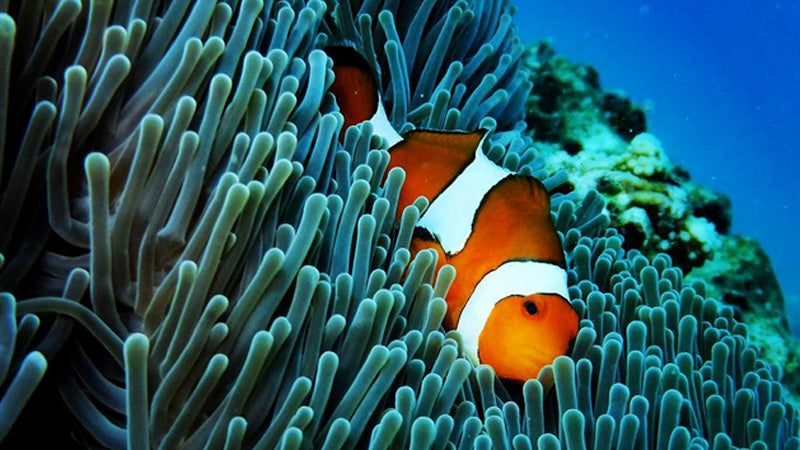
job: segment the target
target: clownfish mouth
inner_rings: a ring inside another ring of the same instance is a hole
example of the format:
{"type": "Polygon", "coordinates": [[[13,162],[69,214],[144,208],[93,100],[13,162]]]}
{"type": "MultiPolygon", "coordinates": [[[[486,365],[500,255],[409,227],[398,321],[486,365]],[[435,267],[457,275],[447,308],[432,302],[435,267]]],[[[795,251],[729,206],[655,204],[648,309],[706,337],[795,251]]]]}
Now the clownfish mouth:
{"type": "MultiPolygon", "coordinates": [[[[516,346],[512,348],[507,347],[500,351],[496,348],[491,348],[491,353],[495,355],[501,353],[505,355],[505,359],[513,361],[513,365],[505,364],[500,364],[492,360],[492,357],[486,357],[480,348],[478,351],[479,364],[486,364],[493,367],[497,375],[504,379],[514,381],[519,383],[523,383],[529,379],[537,377],[542,368],[553,363],[558,354],[553,355],[535,346],[520,348],[516,346]]],[[[496,345],[504,345],[501,343],[489,344],[493,347],[496,345]]]]}
{"type": "MultiPolygon", "coordinates": [[[[552,352],[547,349],[532,343],[526,343],[522,349],[516,346],[512,349],[509,345],[506,349],[506,353],[513,355],[516,360],[516,364],[521,367],[538,367],[540,368],[552,363],[555,358],[559,355],[552,352]]],[[[481,358],[481,348],[478,348],[478,359],[485,360],[484,358],[481,358]]],[[[493,345],[505,345],[502,343],[494,343],[493,345]]]]}

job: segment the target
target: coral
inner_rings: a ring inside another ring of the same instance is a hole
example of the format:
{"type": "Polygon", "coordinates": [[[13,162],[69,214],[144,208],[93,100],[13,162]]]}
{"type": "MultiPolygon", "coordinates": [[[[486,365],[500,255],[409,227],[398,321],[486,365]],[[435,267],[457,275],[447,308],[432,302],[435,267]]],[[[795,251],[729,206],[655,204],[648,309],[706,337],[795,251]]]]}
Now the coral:
{"type": "Polygon", "coordinates": [[[529,48],[527,64],[532,70],[535,87],[527,106],[535,143],[551,170],[566,169],[572,188],[582,195],[596,188],[609,203],[610,222],[625,238],[625,248],[640,250],[651,259],[661,252],[669,253],[675,264],[688,273],[687,280],[706,280],[708,295],[734,307],[735,317],[751,326],[750,340],[763,350],[765,360],[783,367],[785,384],[794,396],[798,396],[797,369],[800,364],[796,341],[790,335],[781,291],[767,256],[754,240],[729,234],[731,223],[731,205],[727,198],[689,180],[689,174],[672,164],[656,137],[644,131],[644,118],[639,128],[620,129],[616,124],[644,114],[620,93],[610,93],[602,90],[597,74],[589,65],[573,64],[557,55],[546,41],[529,48]],[[623,118],[609,111],[623,112],[623,118]]]}
{"type": "Polygon", "coordinates": [[[688,173],[672,164],[657,138],[646,131],[646,115],[621,93],[603,91],[597,72],[590,66],[572,63],[556,55],[546,41],[529,48],[524,64],[531,69],[534,90],[526,105],[531,133],[541,154],[551,171],[566,170],[569,174],[569,182],[580,197],[593,189],[600,191],[608,201],[611,222],[626,238],[626,249],[638,248],[651,258],[660,252],[669,254],[675,264],[687,272],[703,264],[718,246],[721,238],[717,235],[728,233],[731,221],[729,200],[724,196],[689,181],[688,173]]]}
{"type": "Polygon", "coordinates": [[[2,183],[0,244],[5,260],[0,276],[1,364],[0,436],[9,447],[78,440],[81,445],[117,448],[251,448],[448,446],[514,448],[581,448],[716,447],[798,448],[798,416],[783,399],[778,368],[764,363],[730,308],[706,298],[702,282],[689,286],[666,254],[645,258],[610,227],[603,198],[593,189],[564,193],[565,173],[549,175],[542,156],[522,134],[523,107],[531,87],[506,2],[424,1],[405,2],[233,1],[121,2],[0,2],[0,90],[2,183]],[[381,71],[387,110],[396,127],[470,128],[482,126],[495,129],[488,156],[509,168],[540,176],[553,194],[554,219],[567,251],[572,302],[584,321],[573,350],[520,387],[500,382],[488,366],[474,367],[459,355],[460,336],[440,328],[452,271],[433,274],[434,254],[423,251],[411,262],[407,246],[424,201],[405,209],[398,224],[393,219],[403,171],[386,172],[388,154],[368,127],[350,127],[338,144],[342,119],[328,90],[332,74],[323,46],[336,38],[353,40],[381,71]],[[44,434],[41,423],[57,423],[44,434]]]}
{"type": "Polygon", "coordinates": [[[708,280],[707,295],[720,299],[725,303],[734,307],[735,317],[748,325],[750,341],[761,348],[763,358],[780,366],[783,372],[783,383],[789,390],[790,398],[796,406],[800,405],[798,394],[800,390],[800,343],[792,334],[787,321],[785,304],[777,278],[772,270],[768,257],[757,241],[753,239],[739,236],[731,236],[724,239],[712,258],[706,261],[704,265],[693,270],[686,276],[687,280],[708,280]]]}

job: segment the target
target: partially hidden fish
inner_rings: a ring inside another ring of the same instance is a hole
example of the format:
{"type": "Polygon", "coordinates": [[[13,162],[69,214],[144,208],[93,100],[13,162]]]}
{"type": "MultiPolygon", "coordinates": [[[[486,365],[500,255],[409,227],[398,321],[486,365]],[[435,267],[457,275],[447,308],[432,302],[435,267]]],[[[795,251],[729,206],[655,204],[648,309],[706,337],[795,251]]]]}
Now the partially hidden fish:
{"type": "Polygon", "coordinates": [[[388,141],[390,158],[389,169],[400,166],[406,174],[397,209],[397,217],[421,195],[431,200],[417,223],[410,249],[412,257],[425,248],[438,252],[437,270],[447,263],[456,268],[456,277],[446,296],[447,308],[443,326],[459,331],[463,339],[463,351],[473,362],[491,365],[500,377],[521,382],[537,376],[541,368],[567,352],[577,333],[579,320],[569,301],[564,253],[550,216],[550,199],[542,183],[533,177],[516,174],[496,165],[483,154],[482,147],[488,136],[488,131],[453,132],[415,129],[400,135],[388,120],[372,70],[362,56],[352,47],[338,46],[325,49],[334,62],[335,81],[330,88],[344,117],[345,127],[367,121],[371,122],[374,132],[388,141]]]}

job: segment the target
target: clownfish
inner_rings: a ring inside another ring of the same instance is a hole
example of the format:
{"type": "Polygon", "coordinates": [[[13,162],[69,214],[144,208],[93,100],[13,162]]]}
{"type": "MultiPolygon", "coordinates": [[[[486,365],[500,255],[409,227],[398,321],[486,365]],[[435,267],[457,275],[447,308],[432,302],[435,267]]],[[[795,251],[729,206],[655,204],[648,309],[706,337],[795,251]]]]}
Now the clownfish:
{"type": "Polygon", "coordinates": [[[496,165],[483,154],[482,147],[489,134],[484,130],[465,132],[435,131],[415,129],[400,135],[388,120],[371,68],[362,56],[352,47],[330,47],[325,50],[333,60],[334,82],[330,88],[344,117],[344,127],[370,121],[375,132],[388,142],[390,158],[388,170],[398,166],[406,172],[406,179],[400,194],[396,218],[421,195],[431,200],[417,223],[410,247],[412,257],[425,248],[438,252],[437,270],[447,263],[456,269],[456,276],[446,296],[447,308],[443,326],[458,331],[463,338],[463,353],[474,362],[490,365],[501,378],[523,382],[538,375],[540,369],[568,351],[577,334],[579,320],[569,301],[564,253],[550,215],[550,199],[543,184],[533,177],[516,174],[496,165]]]}

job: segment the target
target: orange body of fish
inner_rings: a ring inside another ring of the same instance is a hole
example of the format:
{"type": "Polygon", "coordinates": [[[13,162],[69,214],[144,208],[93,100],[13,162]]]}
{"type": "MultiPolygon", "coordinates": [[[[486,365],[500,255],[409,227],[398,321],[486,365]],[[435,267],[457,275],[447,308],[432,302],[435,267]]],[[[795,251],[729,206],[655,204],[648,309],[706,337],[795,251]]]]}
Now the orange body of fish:
{"type": "Polygon", "coordinates": [[[444,322],[445,328],[458,330],[463,338],[463,353],[476,363],[490,364],[500,377],[521,382],[537,376],[541,368],[567,352],[577,333],[579,319],[569,302],[565,261],[561,243],[550,218],[550,201],[544,186],[536,178],[515,174],[494,164],[481,152],[486,131],[454,132],[415,130],[399,135],[387,119],[371,68],[353,48],[332,46],[326,50],[334,62],[335,80],[331,88],[345,120],[345,127],[367,121],[371,122],[376,133],[389,141],[390,168],[399,167],[407,173],[398,204],[398,215],[421,195],[431,201],[418,222],[410,248],[413,256],[423,249],[433,249],[438,253],[437,270],[447,263],[456,269],[456,277],[445,299],[448,307],[444,322]]]}

